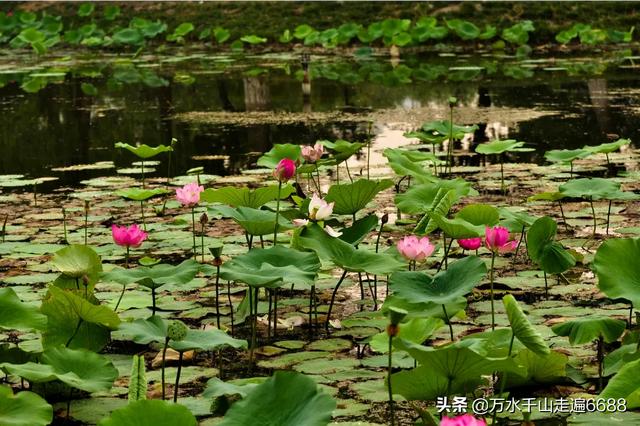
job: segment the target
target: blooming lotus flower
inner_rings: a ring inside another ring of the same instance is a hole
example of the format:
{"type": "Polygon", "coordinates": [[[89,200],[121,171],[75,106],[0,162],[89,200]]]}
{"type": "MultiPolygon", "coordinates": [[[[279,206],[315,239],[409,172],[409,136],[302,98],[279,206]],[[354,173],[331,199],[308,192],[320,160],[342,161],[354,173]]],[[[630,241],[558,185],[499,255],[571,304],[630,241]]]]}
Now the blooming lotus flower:
{"type": "Polygon", "coordinates": [[[141,229],[136,223],[128,227],[124,226],[119,226],[114,224],[112,227],[112,236],[114,241],[117,245],[129,248],[131,247],[136,248],[140,246],[143,241],[147,238],[148,234],[141,229]]]}
{"type": "Polygon", "coordinates": [[[313,146],[303,146],[301,152],[302,156],[306,162],[310,163],[314,163],[319,160],[322,156],[324,152],[324,148],[322,144],[317,143],[313,146]]]}
{"type": "Polygon", "coordinates": [[[457,240],[459,246],[466,250],[476,250],[480,247],[482,246],[482,237],[478,237],[476,238],[461,239],[457,240]]]}
{"type": "Polygon", "coordinates": [[[491,228],[486,227],[485,232],[485,246],[494,253],[505,253],[514,250],[517,246],[517,241],[513,240],[509,240],[509,232],[506,227],[496,226],[491,228]]]}
{"type": "Polygon", "coordinates": [[[191,183],[186,185],[181,188],[176,188],[176,198],[182,205],[192,207],[198,204],[200,200],[200,193],[204,191],[204,187],[199,185],[196,183],[191,183]]]}
{"type": "Polygon", "coordinates": [[[486,426],[486,422],[482,419],[478,419],[469,414],[465,414],[463,415],[451,418],[445,416],[441,418],[440,426],[486,426]]]}
{"type": "Polygon", "coordinates": [[[314,193],[311,200],[308,208],[309,212],[309,218],[312,220],[320,221],[325,219],[331,216],[335,202],[328,203],[324,200],[314,193]]]}
{"type": "Polygon", "coordinates": [[[397,248],[400,254],[408,260],[413,261],[423,261],[433,253],[435,249],[435,245],[431,244],[428,237],[419,238],[414,235],[405,237],[397,243],[397,248]]]}
{"type": "Polygon", "coordinates": [[[290,179],[295,175],[296,167],[295,162],[288,158],[283,158],[278,164],[274,170],[273,175],[278,181],[282,182],[286,182],[290,179]]]}

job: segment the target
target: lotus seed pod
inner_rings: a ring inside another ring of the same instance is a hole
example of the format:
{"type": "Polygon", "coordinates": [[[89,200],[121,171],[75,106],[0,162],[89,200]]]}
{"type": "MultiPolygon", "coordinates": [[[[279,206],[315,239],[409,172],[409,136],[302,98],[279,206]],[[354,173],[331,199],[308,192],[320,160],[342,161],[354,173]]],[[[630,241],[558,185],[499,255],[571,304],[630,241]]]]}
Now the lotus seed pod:
{"type": "Polygon", "coordinates": [[[182,340],[185,338],[188,331],[188,327],[181,321],[175,320],[170,323],[167,329],[167,335],[171,340],[178,341],[182,340]]]}

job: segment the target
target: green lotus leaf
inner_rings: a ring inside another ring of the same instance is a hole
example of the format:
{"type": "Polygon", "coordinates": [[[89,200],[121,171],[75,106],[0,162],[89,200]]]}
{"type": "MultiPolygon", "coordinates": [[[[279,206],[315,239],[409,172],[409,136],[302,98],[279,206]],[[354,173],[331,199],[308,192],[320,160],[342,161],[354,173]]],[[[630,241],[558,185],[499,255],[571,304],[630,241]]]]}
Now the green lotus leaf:
{"type": "Polygon", "coordinates": [[[440,135],[448,137],[449,133],[452,132],[454,140],[459,140],[463,138],[466,134],[472,133],[477,129],[477,125],[469,126],[461,126],[454,123],[451,127],[450,122],[445,120],[446,121],[434,121],[423,124],[422,129],[423,131],[431,133],[435,135],[440,135]]]}
{"type": "MultiPolygon", "coordinates": [[[[518,352],[514,358],[514,361],[525,368],[524,374],[507,374],[506,379],[505,388],[508,389],[517,387],[532,386],[540,386],[563,382],[566,378],[566,368],[568,360],[567,355],[558,352],[552,351],[546,354],[539,354],[528,349],[525,349],[518,352]]],[[[504,374],[500,379],[503,380],[504,374]]]]}
{"type": "Polygon", "coordinates": [[[366,207],[368,203],[372,201],[378,193],[392,186],[393,182],[389,180],[376,181],[364,179],[361,179],[349,184],[335,184],[330,187],[325,199],[328,202],[335,202],[333,213],[338,214],[352,215],[366,207]]]}
{"type": "Polygon", "coordinates": [[[117,142],[114,147],[118,148],[125,149],[131,152],[141,159],[147,159],[155,156],[161,153],[173,151],[173,147],[171,146],[160,145],[153,147],[144,144],[133,146],[127,143],[117,142]]]}
{"type": "MultiPolygon", "coordinates": [[[[235,209],[227,206],[215,206],[214,210],[219,212],[225,217],[230,217],[235,221],[250,235],[257,236],[273,234],[276,212],[245,207],[239,207],[235,209]]],[[[281,214],[278,219],[278,232],[292,229],[292,225],[281,214]]]]}
{"type": "Polygon", "coordinates": [[[607,154],[619,150],[623,146],[627,145],[631,143],[631,139],[619,139],[613,142],[600,144],[595,146],[585,146],[581,149],[588,151],[592,153],[603,153],[607,154]]]}
{"type": "Polygon", "coordinates": [[[248,345],[246,340],[236,339],[230,336],[222,330],[215,329],[207,330],[199,330],[189,329],[185,338],[178,341],[170,341],[170,347],[177,351],[182,352],[191,350],[210,351],[218,350],[227,347],[238,349],[246,349],[248,345]]]}
{"type": "Polygon", "coordinates": [[[439,188],[439,189],[435,196],[429,209],[425,213],[422,219],[418,222],[413,231],[414,233],[419,235],[431,233],[438,228],[437,222],[431,219],[431,214],[437,214],[443,216],[443,217],[447,215],[453,205],[457,202],[459,198],[456,192],[456,190],[452,189],[439,188]]]}
{"type": "Polygon", "coordinates": [[[355,154],[366,144],[358,142],[350,142],[345,140],[339,139],[334,142],[326,140],[319,141],[322,145],[334,152],[332,157],[336,164],[342,163],[355,154]]]}
{"type": "Polygon", "coordinates": [[[598,288],[608,297],[612,299],[623,298],[628,300],[633,304],[634,308],[640,307],[640,263],[633,260],[640,258],[640,239],[626,238],[620,238],[606,240],[598,249],[593,261],[593,267],[598,279],[598,288]]]}
{"type": "Polygon", "coordinates": [[[471,22],[459,19],[452,19],[450,20],[445,20],[446,26],[451,30],[455,32],[461,39],[466,40],[473,40],[479,37],[481,31],[476,25],[471,22]]]}
{"type": "Polygon", "coordinates": [[[370,232],[378,226],[379,219],[375,214],[371,214],[355,221],[350,227],[341,229],[340,239],[352,245],[356,246],[366,238],[370,232]]]}
{"type": "Polygon", "coordinates": [[[34,329],[39,330],[45,330],[47,322],[47,317],[39,312],[38,308],[22,302],[13,289],[9,287],[4,288],[0,288],[0,328],[7,329],[12,329],[24,331],[29,331],[34,329]]]}
{"type": "Polygon", "coordinates": [[[226,414],[219,426],[245,426],[251,424],[266,426],[327,426],[331,420],[331,415],[337,404],[330,396],[319,390],[315,381],[299,373],[283,371],[277,371],[271,378],[251,390],[245,398],[233,404],[226,414]]]}
{"type": "Polygon", "coordinates": [[[127,268],[115,267],[110,271],[102,274],[102,280],[108,282],[116,282],[125,285],[136,282],[151,288],[158,288],[166,284],[184,285],[193,280],[200,269],[200,264],[193,259],[189,259],[182,262],[177,266],[166,264],[159,264],[149,267],[142,266],[128,269],[127,268]]]}
{"type": "Polygon", "coordinates": [[[478,256],[469,256],[450,264],[448,269],[440,272],[432,278],[423,272],[411,271],[396,272],[392,274],[389,280],[390,289],[394,295],[402,298],[412,303],[422,303],[431,302],[441,304],[453,303],[458,297],[468,294],[485,276],[487,271],[485,263],[478,256]]]}
{"type": "Polygon", "coordinates": [[[7,426],[45,426],[50,424],[53,419],[53,408],[48,402],[35,393],[26,391],[19,392],[14,395],[12,389],[8,386],[0,386],[0,424],[7,426]]]}
{"type": "MultiPolygon", "coordinates": [[[[442,304],[432,302],[420,303],[413,303],[403,298],[390,294],[385,300],[381,312],[386,314],[387,310],[394,307],[406,310],[408,313],[405,320],[409,321],[416,318],[438,318],[446,320],[446,317],[442,308],[442,304]]],[[[454,302],[445,304],[447,316],[451,318],[464,311],[467,305],[467,301],[465,297],[459,296],[454,302]]]]}
{"type": "Polygon", "coordinates": [[[470,196],[477,195],[477,192],[472,188],[470,183],[462,179],[456,179],[452,180],[439,180],[434,182],[411,186],[406,192],[396,195],[395,202],[397,206],[403,213],[412,214],[423,214],[429,211],[433,210],[433,204],[440,189],[450,190],[454,190],[456,196],[455,201],[465,196],[470,196]]]}
{"type": "Polygon", "coordinates": [[[602,178],[582,178],[580,179],[573,179],[564,184],[559,187],[559,191],[567,197],[582,198],[597,200],[602,198],[606,198],[612,194],[619,192],[620,184],[611,180],[602,178]]]}
{"type": "MultiPolygon", "coordinates": [[[[444,321],[439,318],[415,318],[405,323],[401,323],[399,326],[400,331],[397,337],[407,341],[420,344],[426,341],[433,333],[444,325],[444,321]]],[[[369,342],[371,349],[377,352],[384,353],[388,353],[388,343],[389,337],[386,332],[381,332],[381,333],[374,335],[369,342]]]]}
{"type": "Polygon", "coordinates": [[[328,260],[345,270],[355,272],[366,272],[377,275],[386,275],[406,267],[406,263],[398,261],[394,256],[387,253],[376,253],[363,248],[356,249],[354,246],[338,238],[334,238],[326,234],[325,230],[314,224],[303,229],[298,240],[302,247],[313,250],[317,253],[320,258],[328,260]]]}
{"type": "Polygon", "coordinates": [[[163,188],[146,189],[138,188],[128,188],[115,191],[114,193],[119,196],[133,201],[144,201],[153,197],[169,193],[169,191],[163,188]]]}
{"type": "Polygon", "coordinates": [[[537,220],[536,216],[531,215],[525,211],[518,211],[503,207],[504,208],[499,208],[500,218],[500,225],[508,228],[510,232],[515,233],[522,232],[523,228],[529,227],[537,220]]]}
{"type": "Polygon", "coordinates": [[[133,355],[131,372],[129,381],[128,400],[129,402],[147,399],[146,398],[148,386],[146,375],[145,360],[143,355],[133,355]]]}
{"type": "Polygon", "coordinates": [[[0,364],[1,368],[9,374],[15,375],[36,383],[49,382],[55,380],[59,380],[72,387],[88,392],[99,392],[109,390],[119,375],[118,371],[106,357],[85,349],[71,349],[60,346],[45,349],[39,363],[12,364],[6,363],[0,364]]]}
{"type": "Polygon", "coordinates": [[[500,214],[497,208],[493,206],[485,204],[469,204],[462,208],[455,216],[456,218],[464,220],[474,225],[478,226],[482,225],[490,227],[495,225],[498,223],[500,214]]]}
{"type": "Polygon", "coordinates": [[[489,142],[480,144],[476,147],[475,152],[487,155],[496,154],[501,154],[505,152],[530,152],[536,150],[533,148],[524,148],[525,142],[518,141],[511,139],[505,140],[496,140],[489,142]]]}
{"type": "Polygon", "coordinates": [[[262,167],[271,168],[271,169],[275,168],[280,161],[285,158],[288,158],[294,161],[294,162],[301,159],[301,149],[300,145],[288,144],[275,144],[271,150],[261,156],[257,161],[257,165],[262,167]]]}
{"type": "Polygon", "coordinates": [[[138,319],[128,322],[123,322],[120,324],[119,331],[122,335],[138,344],[148,344],[152,342],[164,342],[167,336],[167,331],[168,323],[169,322],[156,315],[154,315],[146,319],[138,319]]]}
{"type": "Polygon", "coordinates": [[[544,156],[549,162],[568,164],[576,160],[588,157],[592,153],[585,149],[575,149],[571,150],[563,149],[561,150],[552,150],[545,152],[544,156]]]}
{"type": "Polygon", "coordinates": [[[117,314],[110,307],[94,304],[79,295],[84,293],[64,290],[54,286],[50,286],[41,306],[41,312],[48,317],[47,326],[42,336],[44,348],[60,345],[65,345],[72,348],[85,348],[98,351],[107,343],[110,331],[118,328],[120,320],[117,314]]]}
{"type": "Polygon", "coordinates": [[[442,230],[448,237],[456,239],[462,239],[479,237],[484,235],[486,227],[474,225],[461,218],[449,219],[441,215],[434,212],[428,212],[429,217],[436,223],[438,228],[442,230]]]}
{"type": "Polygon", "coordinates": [[[267,41],[267,38],[256,36],[258,35],[248,35],[241,37],[240,40],[246,43],[253,45],[264,43],[267,41]]]}
{"type": "MultiPolygon", "coordinates": [[[[217,189],[210,188],[206,189],[200,195],[201,201],[213,203],[220,203],[228,205],[232,207],[245,207],[258,209],[265,204],[278,198],[278,185],[272,185],[254,189],[250,189],[246,187],[239,188],[233,187],[225,187],[217,189]]],[[[286,198],[296,191],[291,185],[284,185],[281,189],[281,199],[286,198]]]]}
{"type": "Polygon", "coordinates": [[[418,362],[419,366],[411,370],[396,373],[391,376],[392,387],[395,393],[399,394],[410,400],[432,400],[439,396],[472,393],[481,382],[483,374],[490,374],[495,371],[525,374],[522,367],[518,365],[510,358],[488,358],[471,349],[473,342],[463,340],[437,349],[405,341],[401,339],[394,339],[394,345],[397,349],[406,351],[418,362]]]}
{"type": "Polygon", "coordinates": [[[74,282],[74,288],[76,279],[80,279],[85,276],[89,277],[90,282],[95,282],[102,269],[102,264],[100,256],[90,247],[82,245],[70,245],[56,252],[53,257],[51,262],[62,274],[69,278],[72,278],[74,282]]]}
{"type": "Polygon", "coordinates": [[[595,315],[563,322],[552,327],[552,331],[559,336],[568,336],[570,344],[575,345],[579,345],[589,343],[599,338],[603,338],[604,342],[609,343],[615,342],[622,334],[627,326],[625,321],[595,315]]]}
{"type": "Polygon", "coordinates": [[[624,365],[614,377],[610,379],[606,387],[598,397],[603,399],[612,398],[618,399],[623,398],[626,400],[628,409],[635,409],[640,407],[640,385],[638,381],[638,371],[640,368],[640,360],[635,360],[624,365]]]}
{"type": "Polygon", "coordinates": [[[237,395],[243,398],[247,396],[254,388],[263,383],[269,378],[267,377],[256,377],[234,380],[234,382],[225,382],[215,377],[207,381],[207,386],[203,392],[202,396],[209,399],[216,398],[223,396],[232,396],[237,395]]]}
{"type": "Polygon", "coordinates": [[[299,251],[294,249],[281,246],[276,246],[266,249],[254,249],[244,254],[240,255],[225,263],[220,272],[220,277],[227,280],[235,280],[243,282],[251,286],[262,287],[279,287],[285,284],[292,284],[304,286],[310,286],[314,283],[320,264],[318,257],[313,253],[299,251]]]}
{"type": "Polygon", "coordinates": [[[564,272],[575,265],[576,261],[574,257],[559,243],[554,241],[557,231],[557,223],[551,218],[546,216],[536,220],[527,232],[527,249],[529,256],[533,262],[539,265],[542,270],[549,274],[558,274],[564,272]]]}
{"type": "MultiPolygon", "coordinates": [[[[417,160],[410,157],[408,150],[394,149],[386,148],[382,154],[388,159],[388,163],[394,172],[400,176],[410,176],[414,178],[419,182],[431,182],[439,180],[431,172],[428,167],[421,163],[426,160],[421,159],[417,160]]],[[[440,161],[436,161],[436,164],[440,164],[440,161]]]]}
{"type": "Polygon", "coordinates": [[[161,425],[182,426],[197,426],[197,421],[195,417],[188,408],[179,404],[172,403],[162,400],[139,400],[113,411],[110,416],[100,421],[99,426],[157,426],[161,425]]]}
{"type": "Polygon", "coordinates": [[[544,341],[541,335],[535,331],[522,309],[516,300],[512,295],[507,295],[503,297],[503,302],[511,327],[512,331],[516,338],[530,350],[539,355],[546,355],[550,353],[550,350],[548,346],[544,341]]]}

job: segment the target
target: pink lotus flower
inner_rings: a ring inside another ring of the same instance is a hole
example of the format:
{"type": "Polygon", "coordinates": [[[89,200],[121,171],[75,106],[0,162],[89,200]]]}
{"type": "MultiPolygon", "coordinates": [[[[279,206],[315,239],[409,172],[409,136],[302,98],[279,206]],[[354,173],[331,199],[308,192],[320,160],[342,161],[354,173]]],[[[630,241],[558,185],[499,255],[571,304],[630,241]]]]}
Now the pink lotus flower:
{"type": "Polygon", "coordinates": [[[141,229],[136,223],[128,227],[124,226],[118,226],[114,224],[112,227],[112,236],[114,241],[117,245],[129,248],[131,247],[136,248],[140,246],[143,241],[147,238],[148,234],[141,229]]]}
{"type": "Polygon", "coordinates": [[[273,175],[278,181],[282,182],[286,182],[290,179],[295,175],[296,167],[295,162],[288,158],[283,158],[278,164],[274,170],[273,175]]]}
{"type": "Polygon", "coordinates": [[[325,219],[331,216],[335,202],[328,203],[324,200],[314,193],[311,200],[308,208],[309,212],[309,218],[312,220],[320,221],[325,219]]]}
{"type": "Polygon", "coordinates": [[[423,261],[433,253],[435,249],[435,245],[431,244],[428,237],[419,238],[414,235],[405,237],[397,243],[397,248],[400,254],[408,260],[417,261],[423,261]]]}
{"type": "Polygon", "coordinates": [[[204,191],[204,187],[199,185],[196,183],[191,183],[186,185],[181,188],[176,188],[176,198],[182,205],[190,207],[197,205],[200,200],[200,193],[204,191]]]}
{"type": "Polygon", "coordinates": [[[319,160],[322,156],[324,152],[324,148],[322,144],[317,143],[313,146],[303,146],[301,152],[302,156],[306,162],[310,163],[314,163],[319,160]]]}
{"type": "Polygon", "coordinates": [[[517,242],[514,240],[509,241],[509,232],[507,228],[499,226],[496,226],[492,228],[486,227],[485,232],[485,245],[487,248],[495,253],[505,253],[514,250],[517,246],[517,242]]]}
{"type": "Polygon", "coordinates": [[[293,218],[292,223],[295,227],[304,227],[308,225],[309,221],[310,220],[304,219],[294,219],[293,218]]]}
{"type": "Polygon", "coordinates": [[[477,419],[468,413],[463,415],[451,418],[449,417],[443,416],[440,423],[440,426],[486,426],[486,422],[482,419],[477,419]]]}
{"type": "Polygon", "coordinates": [[[478,237],[476,238],[461,239],[457,240],[459,246],[466,250],[476,250],[480,247],[482,246],[482,237],[478,237]]]}

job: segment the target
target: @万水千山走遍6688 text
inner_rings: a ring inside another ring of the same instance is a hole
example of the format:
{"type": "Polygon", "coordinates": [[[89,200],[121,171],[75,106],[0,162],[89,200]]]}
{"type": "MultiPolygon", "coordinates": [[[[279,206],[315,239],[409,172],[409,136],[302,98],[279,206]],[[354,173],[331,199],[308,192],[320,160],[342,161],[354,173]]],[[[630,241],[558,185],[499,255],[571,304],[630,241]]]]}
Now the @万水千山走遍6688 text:
{"type": "Polygon", "coordinates": [[[497,413],[510,413],[538,411],[543,413],[566,414],[573,414],[597,412],[627,411],[627,401],[623,398],[616,399],[612,398],[605,399],[599,398],[594,399],[580,398],[522,398],[518,399],[512,398],[486,398],[470,399],[466,397],[437,397],[436,406],[439,413],[444,412],[459,414],[470,412],[476,415],[483,415],[497,413]]]}

